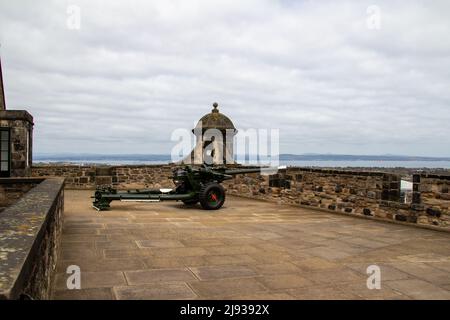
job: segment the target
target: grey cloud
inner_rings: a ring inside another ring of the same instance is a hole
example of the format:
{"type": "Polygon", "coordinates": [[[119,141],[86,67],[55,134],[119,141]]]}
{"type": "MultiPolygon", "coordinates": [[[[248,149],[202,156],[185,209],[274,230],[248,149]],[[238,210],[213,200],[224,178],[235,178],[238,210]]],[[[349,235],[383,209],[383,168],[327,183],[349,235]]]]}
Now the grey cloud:
{"type": "Polygon", "coordinates": [[[35,152],[169,153],[174,143],[170,141],[171,132],[177,128],[191,129],[201,116],[210,111],[212,101],[219,101],[220,110],[232,118],[238,128],[280,128],[281,153],[320,152],[366,154],[381,153],[450,156],[450,89],[450,43],[448,39],[450,23],[445,14],[450,8],[448,1],[339,1],[138,1],[116,2],[95,0],[70,2],[81,7],[81,29],[77,31],[66,28],[67,3],[60,1],[1,1],[0,6],[0,42],[8,108],[27,108],[35,117],[35,152]],[[381,30],[368,30],[366,26],[366,7],[373,3],[381,8],[381,30]]]}

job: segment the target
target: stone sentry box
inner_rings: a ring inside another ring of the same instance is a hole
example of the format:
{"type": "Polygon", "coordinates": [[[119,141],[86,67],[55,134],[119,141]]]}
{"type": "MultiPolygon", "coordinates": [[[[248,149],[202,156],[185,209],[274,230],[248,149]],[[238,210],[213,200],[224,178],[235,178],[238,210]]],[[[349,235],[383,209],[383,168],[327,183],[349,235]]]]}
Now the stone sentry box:
{"type": "Polygon", "coordinates": [[[22,177],[31,175],[32,155],[32,142],[33,118],[26,110],[0,110],[0,146],[1,150],[0,155],[0,177],[22,177]]]}

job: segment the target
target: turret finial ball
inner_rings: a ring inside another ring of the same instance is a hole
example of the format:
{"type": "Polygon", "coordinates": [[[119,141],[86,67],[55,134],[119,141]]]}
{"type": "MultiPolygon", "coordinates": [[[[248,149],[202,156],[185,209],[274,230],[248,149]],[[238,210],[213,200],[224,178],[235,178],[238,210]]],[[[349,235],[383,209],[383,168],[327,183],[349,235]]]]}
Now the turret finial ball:
{"type": "Polygon", "coordinates": [[[213,105],[214,108],[217,108],[218,107],[218,103],[216,102],[214,102],[213,105]]]}

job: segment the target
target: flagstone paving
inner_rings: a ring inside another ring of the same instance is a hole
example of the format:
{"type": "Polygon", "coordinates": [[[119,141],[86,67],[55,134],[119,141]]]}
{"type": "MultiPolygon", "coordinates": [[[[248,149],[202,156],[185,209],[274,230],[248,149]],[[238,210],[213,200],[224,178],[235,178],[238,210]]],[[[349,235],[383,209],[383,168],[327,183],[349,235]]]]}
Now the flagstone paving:
{"type": "Polygon", "coordinates": [[[113,202],[111,211],[97,212],[91,208],[91,191],[65,190],[65,214],[61,254],[58,264],[53,298],[58,299],[450,299],[450,234],[407,226],[379,222],[312,210],[229,196],[224,207],[218,211],[205,211],[198,207],[188,207],[176,202],[150,203],[113,202]],[[66,268],[71,265],[78,265],[81,271],[81,290],[68,290],[66,268]],[[371,265],[378,265],[381,271],[381,289],[368,290],[367,285],[367,268],[371,265]]]}

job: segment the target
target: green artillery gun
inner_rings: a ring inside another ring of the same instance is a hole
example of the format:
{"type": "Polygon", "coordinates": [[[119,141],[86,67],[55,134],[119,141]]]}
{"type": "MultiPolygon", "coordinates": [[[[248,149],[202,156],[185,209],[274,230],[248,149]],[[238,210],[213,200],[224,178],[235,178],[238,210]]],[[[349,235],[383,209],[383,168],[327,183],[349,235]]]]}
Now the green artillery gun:
{"type": "Polygon", "coordinates": [[[226,180],[232,179],[234,175],[248,173],[260,173],[263,171],[268,171],[272,172],[274,168],[229,169],[222,167],[214,168],[203,165],[203,166],[196,168],[189,166],[174,170],[172,178],[175,185],[175,189],[139,189],[119,191],[111,187],[101,187],[97,189],[94,196],[93,207],[98,210],[109,210],[111,202],[115,200],[124,201],[132,201],[155,202],[171,200],[180,201],[187,205],[193,205],[199,202],[204,210],[216,210],[222,207],[225,201],[225,191],[221,183],[226,180]]]}

